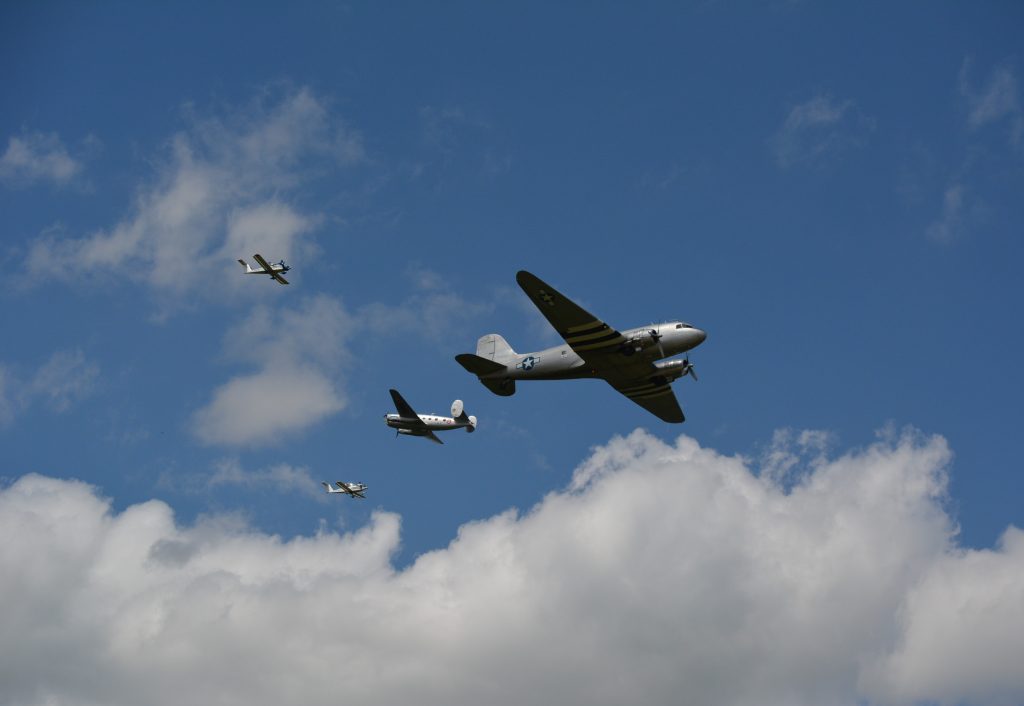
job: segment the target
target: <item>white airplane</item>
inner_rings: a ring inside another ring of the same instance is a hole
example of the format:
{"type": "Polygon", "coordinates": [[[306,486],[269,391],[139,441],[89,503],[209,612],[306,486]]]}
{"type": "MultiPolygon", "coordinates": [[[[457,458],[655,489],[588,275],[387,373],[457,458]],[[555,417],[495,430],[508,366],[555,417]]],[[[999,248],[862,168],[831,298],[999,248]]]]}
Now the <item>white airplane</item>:
{"type": "Polygon", "coordinates": [[[390,393],[399,414],[385,414],[386,425],[396,429],[396,434],[410,435],[424,437],[438,444],[444,444],[433,432],[452,429],[465,428],[468,433],[476,430],[477,418],[466,414],[461,400],[455,400],[451,407],[451,417],[446,417],[433,414],[417,414],[396,389],[390,389],[390,393]]]}
{"type": "Polygon", "coordinates": [[[681,423],[685,418],[671,387],[671,382],[686,375],[696,378],[692,364],[686,359],[661,360],[689,351],[705,341],[706,332],[680,320],[618,331],[580,307],[553,287],[526,271],[518,271],[515,279],[534,304],[565,341],[564,344],[534,353],[517,353],[499,334],[488,334],[478,340],[476,354],[464,353],[456,356],[456,361],[493,392],[502,396],[514,395],[516,380],[546,380],[592,378],[603,379],[619,392],[666,422],[681,423]]]}
{"type": "Polygon", "coordinates": [[[266,274],[284,286],[290,283],[280,274],[288,272],[291,268],[282,260],[277,263],[268,263],[261,254],[257,253],[253,257],[260,266],[260,269],[254,269],[245,261],[239,258],[238,262],[245,267],[245,274],[266,274]]]}
{"type": "Polygon", "coordinates": [[[367,490],[368,486],[362,483],[350,483],[337,480],[333,486],[327,482],[321,482],[329,494],[341,493],[346,494],[350,497],[355,498],[366,499],[363,493],[367,490]]]}

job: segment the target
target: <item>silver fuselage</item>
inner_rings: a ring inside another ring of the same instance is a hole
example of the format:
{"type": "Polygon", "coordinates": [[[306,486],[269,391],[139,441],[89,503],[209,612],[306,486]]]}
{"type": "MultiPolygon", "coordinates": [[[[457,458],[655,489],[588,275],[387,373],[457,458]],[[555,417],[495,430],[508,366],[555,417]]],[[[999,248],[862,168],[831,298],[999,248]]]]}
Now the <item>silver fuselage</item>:
{"type": "MultiPolygon", "coordinates": [[[[430,431],[440,431],[474,426],[471,420],[460,420],[450,417],[432,414],[417,414],[419,420],[423,422],[430,431]]],[[[387,426],[397,429],[400,433],[417,434],[422,428],[414,420],[405,418],[398,414],[391,413],[384,416],[387,426]]]]}
{"type": "MultiPolygon", "coordinates": [[[[627,340],[620,352],[624,359],[633,362],[653,362],[688,352],[705,340],[706,334],[702,330],[680,321],[675,321],[624,330],[620,332],[627,340]]],[[[514,358],[499,360],[507,366],[505,370],[489,374],[481,375],[481,379],[549,380],[599,377],[568,344],[564,343],[541,351],[529,353],[516,353],[514,358]]],[[[672,370],[678,366],[662,364],[657,367],[672,370]]]]}

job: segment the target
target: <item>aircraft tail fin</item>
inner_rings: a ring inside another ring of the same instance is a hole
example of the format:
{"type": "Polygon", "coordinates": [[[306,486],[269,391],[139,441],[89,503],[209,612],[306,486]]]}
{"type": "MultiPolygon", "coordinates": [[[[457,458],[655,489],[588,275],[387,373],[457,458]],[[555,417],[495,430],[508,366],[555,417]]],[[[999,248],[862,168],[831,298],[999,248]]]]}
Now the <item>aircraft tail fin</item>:
{"type": "Polygon", "coordinates": [[[327,482],[321,481],[321,483],[324,487],[328,493],[332,493],[339,492],[339,491],[335,489],[329,484],[327,482]]]}
{"type": "Polygon", "coordinates": [[[505,370],[507,366],[501,363],[477,355],[465,353],[457,355],[455,358],[458,363],[468,371],[479,376],[485,375],[498,372],[505,370]]]}
{"type": "Polygon", "coordinates": [[[253,271],[249,263],[241,259],[238,259],[238,261],[245,269],[247,274],[248,273],[252,273],[253,271]]]}
{"type": "Polygon", "coordinates": [[[498,362],[501,362],[516,358],[517,354],[503,337],[498,334],[487,334],[479,339],[477,345],[476,355],[483,358],[498,362]]]}

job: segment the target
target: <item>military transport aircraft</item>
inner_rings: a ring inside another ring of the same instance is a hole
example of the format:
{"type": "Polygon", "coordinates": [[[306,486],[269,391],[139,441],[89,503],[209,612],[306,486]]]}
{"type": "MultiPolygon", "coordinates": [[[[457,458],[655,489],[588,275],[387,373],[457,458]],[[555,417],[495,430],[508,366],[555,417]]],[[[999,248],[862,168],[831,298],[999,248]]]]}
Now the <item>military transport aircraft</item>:
{"type": "Polygon", "coordinates": [[[501,335],[489,334],[479,338],[476,354],[458,354],[455,359],[494,393],[504,396],[515,394],[515,380],[544,380],[590,378],[602,378],[618,391],[666,422],[681,423],[685,418],[669,383],[685,375],[697,378],[689,359],[661,360],[690,350],[705,340],[706,332],[685,322],[677,321],[617,331],[582,308],[529,272],[518,271],[516,281],[567,343],[538,352],[523,354],[515,352],[501,335]]]}
{"type": "Polygon", "coordinates": [[[350,483],[337,480],[333,486],[327,482],[321,482],[329,494],[341,493],[346,494],[350,497],[364,499],[366,497],[363,493],[367,490],[368,486],[362,483],[350,483]]]}
{"type": "Polygon", "coordinates": [[[433,414],[417,414],[396,389],[390,389],[390,393],[399,414],[386,414],[384,418],[388,426],[396,429],[396,434],[410,435],[424,437],[438,444],[444,443],[432,432],[436,431],[463,428],[470,432],[476,431],[477,418],[466,414],[461,400],[455,400],[451,407],[451,417],[445,417],[433,414]]]}
{"type": "Polygon", "coordinates": [[[277,263],[268,263],[261,254],[257,253],[253,256],[262,269],[254,269],[244,260],[240,259],[237,261],[246,268],[245,274],[268,274],[275,280],[284,286],[290,283],[280,274],[288,272],[291,268],[282,260],[277,263]]]}

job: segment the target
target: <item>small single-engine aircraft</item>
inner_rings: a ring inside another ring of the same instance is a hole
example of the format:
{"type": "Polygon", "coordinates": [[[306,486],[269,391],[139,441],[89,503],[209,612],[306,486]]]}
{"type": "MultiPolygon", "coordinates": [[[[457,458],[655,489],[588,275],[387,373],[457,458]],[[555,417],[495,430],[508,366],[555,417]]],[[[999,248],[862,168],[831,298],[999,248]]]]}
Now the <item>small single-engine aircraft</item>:
{"type": "Polygon", "coordinates": [[[291,267],[285,264],[283,259],[276,263],[271,264],[266,261],[261,254],[257,253],[253,256],[260,266],[260,269],[253,269],[245,260],[239,259],[238,262],[245,267],[245,274],[266,274],[284,286],[290,283],[280,274],[290,271],[291,267]]]}
{"type": "Polygon", "coordinates": [[[386,414],[384,418],[388,426],[396,429],[396,434],[410,435],[424,437],[438,444],[444,443],[432,432],[436,431],[465,428],[468,433],[476,430],[477,418],[466,414],[461,400],[455,400],[451,407],[451,417],[446,417],[433,414],[417,414],[396,389],[390,389],[390,393],[399,414],[386,414]]]}
{"type": "Polygon", "coordinates": [[[689,358],[655,362],[690,350],[706,340],[706,332],[687,323],[677,321],[634,328],[619,332],[583,309],[556,290],[529,272],[518,271],[516,278],[520,286],[565,341],[565,344],[534,353],[519,354],[499,334],[488,334],[478,340],[476,354],[459,354],[455,359],[494,393],[503,396],[515,394],[515,380],[545,380],[591,378],[602,378],[615,389],[666,422],[679,423],[686,419],[669,384],[677,378],[687,375],[697,378],[689,358]]]}
{"type": "Polygon", "coordinates": [[[321,482],[329,494],[334,494],[339,493],[346,494],[350,497],[364,499],[366,497],[363,493],[367,490],[368,486],[362,483],[352,483],[340,481],[336,481],[333,486],[327,482],[321,482]]]}

